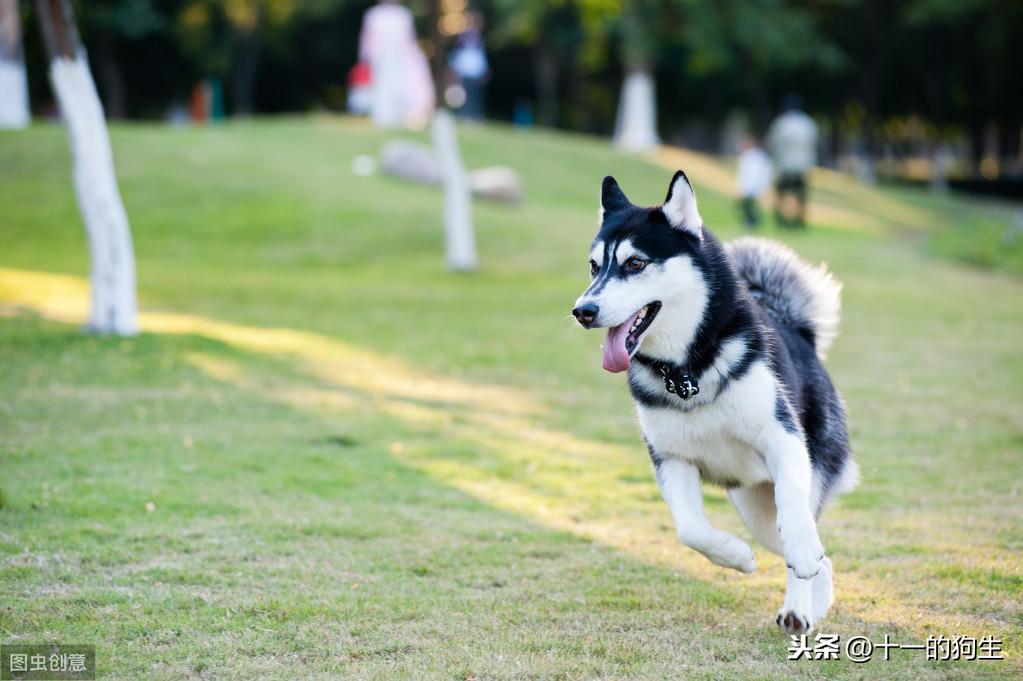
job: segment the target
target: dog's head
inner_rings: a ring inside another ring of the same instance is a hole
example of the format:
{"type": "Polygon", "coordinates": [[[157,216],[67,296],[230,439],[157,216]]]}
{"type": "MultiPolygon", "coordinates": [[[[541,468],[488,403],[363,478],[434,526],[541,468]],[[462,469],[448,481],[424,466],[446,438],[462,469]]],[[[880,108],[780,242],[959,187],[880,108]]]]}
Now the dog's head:
{"type": "Polygon", "coordinates": [[[628,200],[613,177],[605,177],[601,192],[601,225],[590,251],[589,264],[592,282],[575,303],[573,315],[584,328],[608,327],[603,353],[603,367],[612,373],[627,370],[632,357],[646,340],[666,348],[671,345],[668,336],[679,335],[680,325],[695,326],[707,302],[707,283],[703,274],[703,227],[694,192],[685,174],[679,170],[672,179],[664,205],[654,207],[637,207],[628,200]]]}

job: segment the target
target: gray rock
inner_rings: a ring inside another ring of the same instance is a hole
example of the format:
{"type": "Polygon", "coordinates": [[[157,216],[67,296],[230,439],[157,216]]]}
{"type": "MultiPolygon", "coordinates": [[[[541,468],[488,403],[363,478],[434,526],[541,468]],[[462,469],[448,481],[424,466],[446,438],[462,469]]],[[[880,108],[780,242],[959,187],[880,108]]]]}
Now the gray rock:
{"type": "MultiPolygon", "coordinates": [[[[441,180],[439,165],[433,150],[430,146],[403,139],[394,139],[385,143],[380,153],[380,168],[386,174],[419,184],[434,185],[440,184],[441,180]]],[[[470,188],[473,195],[484,199],[513,204],[518,203],[525,197],[521,177],[514,169],[504,166],[491,166],[468,172],[470,188]]]]}
{"type": "Polygon", "coordinates": [[[380,153],[380,167],[384,173],[417,183],[431,185],[440,183],[440,175],[439,166],[431,147],[418,143],[401,139],[394,139],[385,143],[380,153]]]}
{"type": "Polygon", "coordinates": [[[522,183],[519,174],[511,168],[504,166],[493,166],[470,171],[469,176],[469,182],[473,195],[483,198],[496,201],[515,204],[520,202],[523,198],[524,194],[522,183]]]}

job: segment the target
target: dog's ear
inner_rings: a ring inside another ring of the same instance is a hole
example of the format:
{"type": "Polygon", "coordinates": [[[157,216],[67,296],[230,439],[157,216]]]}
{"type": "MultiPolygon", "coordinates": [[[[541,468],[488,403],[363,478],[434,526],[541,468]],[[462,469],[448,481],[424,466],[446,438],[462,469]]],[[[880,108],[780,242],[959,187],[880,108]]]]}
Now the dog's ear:
{"type": "Polygon", "coordinates": [[[613,213],[627,207],[631,204],[614,178],[610,176],[606,176],[603,181],[601,191],[601,215],[608,213],[613,213]]]}
{"type": "Polygon", "coordinates": [[[689,232],[698,237],[702,237],[702,219],[699,213],[695,193],[684,172],[680,170],[675,173],[671,183],[662,210],[669,222],[674,228],[689,232]]]}

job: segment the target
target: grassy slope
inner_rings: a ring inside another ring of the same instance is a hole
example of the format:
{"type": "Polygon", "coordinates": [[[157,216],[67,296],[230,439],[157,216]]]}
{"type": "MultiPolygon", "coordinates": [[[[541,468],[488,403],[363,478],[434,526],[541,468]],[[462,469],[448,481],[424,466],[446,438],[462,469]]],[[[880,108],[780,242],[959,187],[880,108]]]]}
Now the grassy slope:
{"type": "MultiPolygon", "coordinates": [[[[781,561],[759,549],[757,574],[726,573],[677,544],[637,435],[623,382],[599,370],[599,337],[574,329],[565,314],[585,281],[585,250],[593,231],[599,178],[613,171],[636,203],[661,199],[667,172],[584,138],[483,128],[462,133],[469,164],[508,163],[524,175],[529,200],[519,209],[477,204],[477,228],[485,269],[473,277],[449,275],[440,266],[439,196],[432,190],[348,171],[354,153],[375,153],[384,137],[350,121],[319,119],[239,124],[204,131],[122,126],[113,131],[119,173],[136,240],[143,307],[191,314],[187,326],[150,315],[147,328],[185,330],[122,340],[83,337],[72,324],[42,320],[25,309],[0,320],[0,641],[96,642],[102,671],[118,677],[307,678],[316,676],[486,678],[630,676],[703,678],[862,677],[863,670],[847,662],[787,663],[785,639],[771,625],[785,583],[781,561]]],[[[786,239],[809,258],[827,259],[846,285],[844,330],[828,363],[849,405],[863,485],[824,517],[822,535],[836,566],[837,603],[823,631],[915,642],[932,633],[1005,636],[1010,662],[937,664],[910,650],[868,664],[869,674],[906,679],[1010,675],[1019,670],[1023,643],[1023,550],[1021,282],[929,258],[910,242],[818,225],[786,239]]],[[[86,274],[85,247],[70,188],[63,130],[46,126],[0,139],[0,301],[28,300],[40,286],[23,271],[86,274]]],[[[731,201],[704,189],[700,196],[705,219],[724,237],[737,233],[731,201]]],[[[746,536],[720,491],[707,490],[711,521],[746,536]]]]}

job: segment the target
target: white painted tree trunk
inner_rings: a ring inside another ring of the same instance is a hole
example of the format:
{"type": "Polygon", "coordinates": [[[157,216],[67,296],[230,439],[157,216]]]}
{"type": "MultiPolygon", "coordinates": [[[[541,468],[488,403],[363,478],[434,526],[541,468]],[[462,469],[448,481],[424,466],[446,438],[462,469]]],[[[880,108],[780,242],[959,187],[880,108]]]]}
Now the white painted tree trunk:
{"type": "Polygon", "coordinates": [[[26,127],[30,120],[28,103],[27,82],[24,63],[21,59],[15,60],[0,58],[0,128],[11,129],[20,129],[26,127]]]}
{"type": "Polygon", "coordinates": [[[617,114],[616,127],[614,140],[616,145],[623,150],[631,152],[641,152],[651,150],[661,142],[657,134],[655,82],[648,69],[631,69],[627,73],[623,82],[617,114]]]}
{"type": "Polygon", "coordinates": [[[91,290],[91,308],[87,328],[92,332],[131,335],[137,333],[136,276],[132,241],[127,216],[118,190],[109,138],[102,107],[84,53],[80,50],[75,59],[56,57],[50,63],[50,79],[68,130],[73,160],[73,182],[79,207],[87,233],[91,262],[90,282],[91,290]]]}
{"type": "Polygon", "coordinates": [[[0,0],[0,128],[19,129],[26,127],[30,121],[30,115],[26,72],[24,62],[17,0],[0,0]]]}
{"type": "Polygon", "coordinates": [[[458,147],[454,115],[447,108],[441,107],[434,113],[432,131],[436,155],[440,171],[444,194],[444,220],[446,251],[446,261],[449,268],[456,271],[469,271],[477,269],[478,261],[472,220],[470,186],[458,147]]]}

